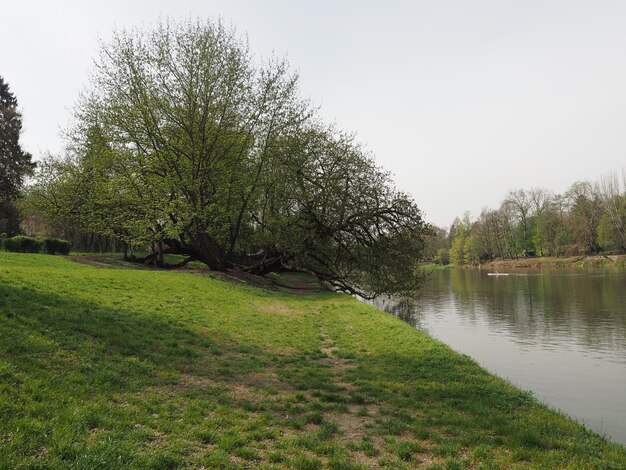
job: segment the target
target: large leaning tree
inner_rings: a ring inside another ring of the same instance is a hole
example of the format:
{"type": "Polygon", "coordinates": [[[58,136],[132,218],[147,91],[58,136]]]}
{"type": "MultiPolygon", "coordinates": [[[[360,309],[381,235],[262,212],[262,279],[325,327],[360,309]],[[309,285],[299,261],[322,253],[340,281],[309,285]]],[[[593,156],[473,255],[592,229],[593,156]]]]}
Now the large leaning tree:
{"type": "Polygon", "coordinates": [[[421,281],[417,263],[423,249],[422,235],[427,229],[415,204],[408,196],[395,190],[388,174],[382,171],[352,137],[320,121],[310,104],[298,96],[297,78],[282,60],[257,61],[232,30],[210,21],[190,20],[181,23],[165,22],[150,30],[117,31],[110,42],[102,46],[88,91],[78,105],[66,160],[47,162],[32,193],[46,213],[78,221],[85,230],[119,238],[129,245],[146,245],[153,248],[148,261],[163,265],[163,254],[176,253],[204,262],[213,270],[238,269],[261,275],[286,269],[310,272],[339,290],[366,295],[411,292],[421,281]]]}
{"type": "Polygon", "coordinates": [[[34,165],[31,160],[32,156],[21,148],[19,140],[22,127],[21,114],[18,110],[18,103],[4,79],[0,75],[0,235],[12,236],[19,232],[19,215],[15,203],[26,176],[32,173],[34,165]]]}

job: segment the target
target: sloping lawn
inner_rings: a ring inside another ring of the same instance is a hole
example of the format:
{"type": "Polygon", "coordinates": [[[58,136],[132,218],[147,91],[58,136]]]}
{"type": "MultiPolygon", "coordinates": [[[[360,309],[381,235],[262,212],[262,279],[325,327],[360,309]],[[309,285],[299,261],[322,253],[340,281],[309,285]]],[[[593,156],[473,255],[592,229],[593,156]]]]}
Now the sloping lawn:
{"type": "Polygon", "coordinates": [[[325,293],[295,295],[242,286],[193,272],[95,267],[54,256],[0,253],[0,468],[92,469],[151,468],[370,468],[571,468],[626,469],[626,451],[541,405],[528,394],[485,372],[472,361],[394,318],[344,295],[325,293]]]}

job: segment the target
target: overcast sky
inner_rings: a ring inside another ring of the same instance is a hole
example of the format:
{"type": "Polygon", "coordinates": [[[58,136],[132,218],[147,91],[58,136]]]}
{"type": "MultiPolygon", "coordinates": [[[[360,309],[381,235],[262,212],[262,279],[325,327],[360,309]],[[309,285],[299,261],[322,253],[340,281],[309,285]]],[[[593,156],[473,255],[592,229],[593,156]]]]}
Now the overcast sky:
{"type": "Polygon", "coordinates": [[[356,134],[383,166],[394,174],[398,187],[413,195],[428,221],[445,227],[468,209],[475,217],[484,206],[497,207],[509,189],[543,187],[562,193],[576,180],[595,180],[608,171],[626,167],[626,1],[463,1],[275,1],[144,0],[76,1],[37,1],[21,0],[2,3],[2,45],[0,49],[0,72],[19,100],[24,122],[23,146],[37,157],[48,151],[59,153],[64,145],[59,131],[68,123],[70,111],[81,89],[87,87],[87,75],[101,39],[107,41],[113,28],[152,24],[160,17],[220,17],[248,36],[252,51],[262,57],[273,53],[287,58],[300,75],[302,94],[320,106],[323,117],[356,134]]]}

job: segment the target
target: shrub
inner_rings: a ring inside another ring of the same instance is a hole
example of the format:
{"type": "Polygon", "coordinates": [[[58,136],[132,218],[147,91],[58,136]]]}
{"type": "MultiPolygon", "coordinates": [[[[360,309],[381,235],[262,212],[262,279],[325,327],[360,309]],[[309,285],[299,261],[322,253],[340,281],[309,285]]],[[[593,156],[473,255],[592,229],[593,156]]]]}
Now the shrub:
{"type": "Polygon", "coordinates": [[[70,243],[66,240],[54,238],[43,238],[43,248],[45,253],[50,254],[57,254],[68,255],[70,250],[70,243]]]}
{"type": "Polygon", "coordinates": [[[11,252],[30,253],[37,253],[41,251],[42,243],[37,239],[32,237],[24,236],[17,236],[5,239],[3,243],[6,250],[11,252]]]}

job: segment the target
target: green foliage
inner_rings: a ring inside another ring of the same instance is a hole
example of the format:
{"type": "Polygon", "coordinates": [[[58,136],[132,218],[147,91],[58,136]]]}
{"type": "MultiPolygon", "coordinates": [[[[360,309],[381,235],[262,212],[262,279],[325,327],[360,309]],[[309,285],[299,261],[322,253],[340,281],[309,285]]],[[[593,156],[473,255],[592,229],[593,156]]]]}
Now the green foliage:
{"type": "Polygon", "coordinates": [[[22,117],[18,109],[18,103],[4,79],[0,76],[0,234],[11,236],[19,234],[19,213],[15,205],[16,200],[22,187],[25,177],[31,174],[35,164],[31,161],[33,156],[23,150],[19,141],[22,125],[22,117]]]}
{"type": "Polygon", "coordinates": [[[327,293],[295,295],[232,284],[206,276],[181,272],[95,267],[57,257],[0,253],[0,468],[324,468],[366,468],[378,464],[391,468],[411,468],[428,463],[441,468],[464,466],[516,467],[512,455],[524,460],[521,468],[625,468],[626,451],[539,403],[528,394],[481,369],[476,363],[393,317],[346,295],[327,293]]]}
{"type": "Polygon", "coordinates": [[[623,251],[623,228],[626,227],[626,195],[623,199],[621,210],[616,211],[617,215],[613,218],[610,213],[604,213],[600,219],[597,228],[598,243],[601,248],[607,251],[615,251],[619,252],[623,251]]]}
{"type": "Polygon", "coordinates": [[[450,230],[452,242],[449,252],[451,260],[456,264],[466,263],[476,259],[513,258],[536,255],[545,256],[563,256],[588,255],[603,251],[626,253],[626,169],[620,179],[616,173],[609,173],[594,184],[587,182],[575,182],[564,195],[553,194],[541,188],[511,191],[498,209],[484,209],[478,219],[471,226],[456,219],[450,230]]]}
{"type": "Polygon", "coordinates": [[[422,280],[416,265],[424,249],[423,236],[428,230],[413,199],[395,189],[391,179],[352,136],[322,123],[308,102],[299,97],[296,78],[285,61],[271,60],[259,64],[231,29],[209,21],[191,20],[179,23],[168,21],[150,30],[117,31],[111,42],[102,46],[89,92],[78,105],[69,153],[64,160],[46,161],[30,196],[34,207],[44,212],[49,219],[76,225],[79,230],[116,238],[128,244],[152,246],[155,264],[162,264],[165,249],[200,260],[215,270],[233,268],[259,274],[287,268],[311,272],[336,289],[364,295],[413,292],[422,280]]]}
{"type": "Polygon", "coordinates": [[[449,250],[449,259],[451,263],[458,265],[463,265],[465,262],[466,239],[469,237],[471,228],[470,217],[469,212],[465,212],[464,216],[462,221],[456,219],[450,231],[450,234],[452,238],[451,247],[449,250]]]}
{"type": "Polygon", "coordinates": [[[45,253],[54,255],[55,254],[68,255],[70,251],[71,246],[69,242],[65,240],[54,238],[45,238],[42,240],[43,250],[45,253]]]}
{"type": "Polygon", "coordinates": [[[473,264],[478,263],[480,259],[480,255],[479,248],[475,234],[470,233],[465,239],[463,247],[463,259],[464,263],[469,264],[473,264]]]}
{"type": "Polygon", "coordinates": [[[3,240],[4,249],[10,252],[29,253],[39,253],[42,248],[42,242],[36,238],[25,236],[16,236],[11,238],[7,238],[3,240]]]}
{"type": "Polygon", "coordinates": [[[571,236],[571,247],[568,254],[576,254],[576,252],[583,254],[593,253],[598,251],[597,233],[597,228],[599,221],[602,216],[602,209],[599,196],[590,183],[582,182],[578,182],[573,184],[568,192],[568,196],[571,200],[571,208],[569,213],[569,217],[571,236]]]}
{"type": "Polygon", "coordinates": [[[424,254],[423,256],[425,261],[433,262],[439,264],[447,264],[448,255],[447,251],[450,247],[450,242],[447,230],[430,224],[429,233],[425,234],[424,241],[425,241],[424,254]],[[444,258],[441,257],[444,251],[446,252],[444,258]]]}
{"type": "Polygon", "coordinates": [[[57,254],[68,255],[70,250],[70,243],[65,240],[54,238],[49,238],[39,239],[27,236],[16,236],[11,238],[7,238],[2,241],[5,250],[10,252],[29,253],[36,253],[43,252],[47,254],[57,254]]]}
{"type": "Polygon", "coordinates": [[[464,237],[459,234],[452,240],[452,245],[449,251],[449,259],[452,264],[458,265],[462,265],[464,262],[464,244],[465,242],[464,237]]]}
{"type": "Polygon", "coordinates": [[[435,256],[434,261],[437,264],[442,265],[446,265],[450,263],[449,251],[445,248],[439,248],[435,256]]]}

